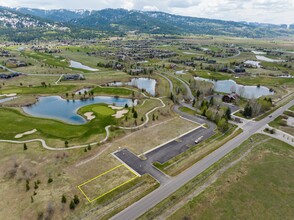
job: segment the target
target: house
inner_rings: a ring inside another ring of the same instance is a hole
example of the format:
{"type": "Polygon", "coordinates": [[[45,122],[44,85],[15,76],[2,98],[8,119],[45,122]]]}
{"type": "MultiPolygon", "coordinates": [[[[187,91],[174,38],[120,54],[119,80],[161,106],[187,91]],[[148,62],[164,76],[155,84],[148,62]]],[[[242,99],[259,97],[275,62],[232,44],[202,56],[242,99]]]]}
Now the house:
{"type": "Polygon", "coordinates": [[[207,63],[210,64],[216,64],[216,60],[208,60],[207,63]]]}
{"type": "Polygon", "coordinates": [[[6,66],[11,67],[23,67],[28,66],[26,65],[28,64],[23,61],[18,61],[17,59],[11,58],[12,59],[8,59],[5,63],[6,66]]]}
{"type": "Polygon", "coordinates": [[[63,74],[63,79],[64,81],[69,80],[85,80],[85,78],[83,74],[65,74],[64,76],[63,74]]]}
{"type": "Polygon", "coordinates": [[[4,74],[0,74],[0,79],[9,79],[20,76],[21,75],[23,74],[17,72],[13,72],[13,73],[6,74],[2,73],[4,74]]]}
{"type": "Polygon", "coordinates": [[[230,93],[232,94],[228,94],[224,95],[222,99],[224,103],[225,102],[230,103],[234,101],[238,98],[239,98],[238,94],[234,93],[230,93]]]}

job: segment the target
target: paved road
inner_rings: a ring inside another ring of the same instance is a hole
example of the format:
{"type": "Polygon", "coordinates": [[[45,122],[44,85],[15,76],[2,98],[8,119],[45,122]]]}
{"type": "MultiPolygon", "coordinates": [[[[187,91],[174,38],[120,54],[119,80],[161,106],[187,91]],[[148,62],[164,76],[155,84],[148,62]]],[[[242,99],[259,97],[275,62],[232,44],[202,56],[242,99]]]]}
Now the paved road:
{"type": "Polygon", "coordinates": [[[143,155],[147,159],[143,160],[141,159],[127,149],[123,149],[119,151],[113,153],[113,155],[119,159],[119,160],[127,165],[136,172],[141,175],[148,173],[152,176],[162,184],[166,184],[170,180],[167,175],[157,169],[152,165],[156,162],[160,162],[162,164],[176,156],[186,151],[191,147],[195,145],[194,141],[202,136],[204,140],[208,139],[214,132],[213,130],[202,128],[204,127],[200,127],[180,137],[175,140],[169,142],[143,155]]]}
{"type": "Polygon", "coordinates": [[[245,128],[244,132],[237,136],[215,151],[195,164],[191,167],[179,175],[173,178],[166,184],[160,187],[148,195],[124,210],[110,219],[121,220],[130,220],[135,219],[143,214],[157,204],[170,195],[182,186],[204,171],[222,158],[227,154],[236,148],[243,142],[255,133],[261,128],[282,114],[285,110],[294,105],[294,99],[284,106],[278,109],[273,113],[271,118],[267,117],[259,122],[254,122],[249,126],[245,128]]]}

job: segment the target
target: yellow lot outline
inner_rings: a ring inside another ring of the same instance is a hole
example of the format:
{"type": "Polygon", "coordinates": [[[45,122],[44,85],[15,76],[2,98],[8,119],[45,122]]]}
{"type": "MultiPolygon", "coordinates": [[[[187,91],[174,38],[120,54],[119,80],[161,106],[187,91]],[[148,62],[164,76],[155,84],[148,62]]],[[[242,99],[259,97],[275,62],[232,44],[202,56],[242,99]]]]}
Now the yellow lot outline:
{"type": "Polygon", "coordinates": [[[108,194],[119,188],[128,183],[139,177],[137,173],[136,173],[131,169],[127,166],[123,164],[121,164],[93,178],[79,185],[78,188],[90,203],[91,203],[99,199],[107,194],[108,194]],[[98,197],[91,200],[90,199],[82,189],[81,187],[91,182],[92,181],[97,179],[102,176],[107,174],[112,171],[119,168],[119,167],[123,166],[133,173],[136,176],[114,188],[99,196],[98,197]]]}

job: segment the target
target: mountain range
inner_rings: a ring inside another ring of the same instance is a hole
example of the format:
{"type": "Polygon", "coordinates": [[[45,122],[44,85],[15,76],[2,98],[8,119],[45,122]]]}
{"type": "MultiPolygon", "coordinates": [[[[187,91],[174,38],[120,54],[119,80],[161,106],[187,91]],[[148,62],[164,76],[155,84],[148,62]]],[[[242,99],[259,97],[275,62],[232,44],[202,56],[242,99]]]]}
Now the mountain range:
{"type": "MultiPolygon", "coordinates": [[[[42,36],[45,39],[55,36],[54,33],[49,36],[45,34],[49,30],[54,30],[59,37],[69,37],[90,38],[97,35],[98,33],[122,35],[130,31],[152,34],[170,34],[181,35],[194,34],[217,35],[247,37],[255,38],[268,37],[290,36],[294,34],[294,25],[279,25],[258,23],[238,22],[174,15],[162,12],[157,12],[117,9],[106,9],[97,11],[93,10],[68,10],[64,9],[48,10],[25,8],[12,8],[0,7],[0,34],[4,34],[8,39],[16,32],[27,33],[35,32],[32,30],[38,30],[37,38],[42,36]]],[[[34,35],[30,34],[25,40],[30,40],[34,39],[34,35]]],[[[21,41],[20,36],[17,40],[21,41]]]]}

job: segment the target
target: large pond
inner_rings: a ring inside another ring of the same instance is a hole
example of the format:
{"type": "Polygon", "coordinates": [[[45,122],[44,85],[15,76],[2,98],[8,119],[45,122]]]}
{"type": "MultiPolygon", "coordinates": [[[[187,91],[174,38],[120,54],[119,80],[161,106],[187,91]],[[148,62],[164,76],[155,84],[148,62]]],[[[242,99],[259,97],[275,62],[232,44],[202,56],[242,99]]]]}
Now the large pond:
{"type": "Polygon", "coordinates": [[[255,86],[246,86],[237,84],[234,80],[222,80],[216,81],[199,77],[195,77],[196,80],[210,82],[214,84],[214,91],[224,93],[230,93],[235,92],[241,96],[241,97],[248,98],[258,98],[262,96],[271,95],[275,94],[273,93],[275,92],[271,92],[269,88],[262,86],[259,87],[255,86]]]}
{"type": "Polygon", "coordinates": [[[58,96],[50,96],[46,97],[40,97],[38,102],[35,104],[27,107],[23,107],[24,112],[32,116],[37,117],[54,119],[63,121],[64,122],[72,124],[84,124],[88,121],[81,116],[77,112],[79,108],[89,105],[93,104],[102,103],[119,106],[125,106],[125,103],[132,107],[133,103],[131,99],[102,96],[98,96],[92,99],[82,100],[77,100],[73,101],[73,100],[68,101],[58,96]]]}
{"type": "Polygon", "coordinates": [[[113,86],[125,86],[123,85],[133,86],[140,89],[143,89],[150,94],[150,95],[155,96],[156,92],[156,80],[147,78],[134,78],[129,82],[117,82],[111,83],[108,85],[113,86]]]}
{"type": "Polygon", "coordinates": [[[86,66],[78,62],[70,60],[70,67],[73,68],[81,69],[91,71],[100,71],[97,69],[95,69],[88,66],[86,66]]]}

